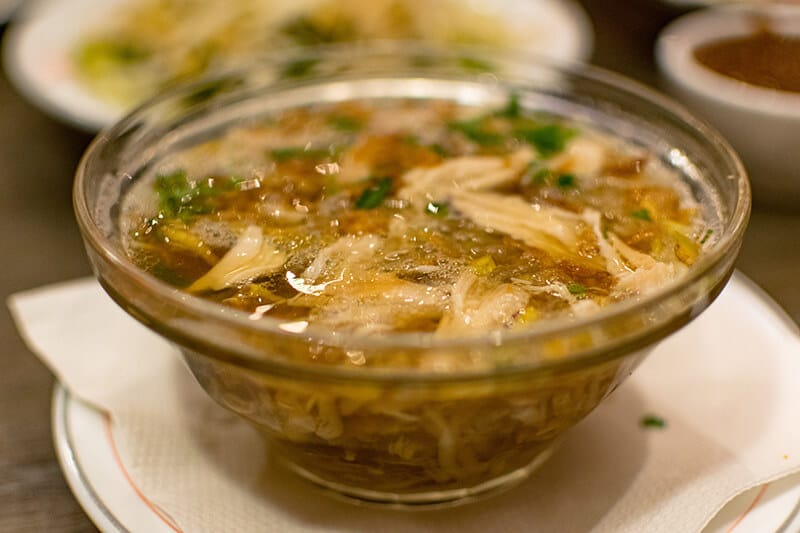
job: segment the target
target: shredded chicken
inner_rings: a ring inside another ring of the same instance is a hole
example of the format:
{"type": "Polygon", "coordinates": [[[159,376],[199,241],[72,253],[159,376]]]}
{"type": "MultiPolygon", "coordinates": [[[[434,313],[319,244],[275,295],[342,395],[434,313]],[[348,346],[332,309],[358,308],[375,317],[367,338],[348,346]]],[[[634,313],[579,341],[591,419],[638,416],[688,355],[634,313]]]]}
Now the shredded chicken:
{"type": "Polygon", "coordinates": [[[548,207],[528,204],[520,197],[481,192],[462,192],[453,193],[452,206],[463,215],[482,227],[507,234],[530,246],[544,250],[557,257],[565,257],[586,263],[586,259],[578,254],[579,229],[586,221],[582,216],[556,207],[548,207]]]}
{"type": "Polygon", "coordinates": [[[264,275],[279,270],[286,261],[286,254],[276,248],[263,236],[261,228],[257,226],[249,226],[239,237],[234,246],[204,275],[193,283],[188,290],[192,292],[199,292],[207,290],[220,290],[264,275]]]}
{"type": "MultiPolygon", "coordinates": [[[[606,270],[612,274],[618,276],[631,271],[631,269],[626,263],[616,250],[614,245],[609,242],[607,236],[603,234],[601,226],[601,217],[599,212],[587,208],[584,212],[585,219],[589,223],[594,233],[601,255],[606,259],[606,270]]],[[[614,234],[609,233],[609,236],[614,234]]]]}
{"type": "Polygon", "coordinates": [[[339,279],[343,279],[347,271],[351,271],[367,262],[376,252],[382,241],[379,237],[370,234],[363,236],[345,236],[320,251],[315,259],[302,273],[302,278],[307,281],[313,282],[339,279]]]}
{"type": "Polygon", "coordinates": [[[511,284],[500,284],[487,289],[480,282],[480,278],[466,269],[453,286],[449,307],[439,324],[437,333],[444,336],[452,336],[473,330],[482,330],[499,329],[511,325],[515,317],[524,311],[530,295],[522,288],[511,284]]]}
{"type": "Polygon", "coordinates": [[[656,290],[685,272],[688,267],[679,262],[664,263],[657,261],[650,256],[637,251],[626,244],[616,234],[609,234],[609,239],[622,258],[633,267],[633,271],[624,272],[619,275],[616,286],[616,291],[622,294],[642,294],[656,290]]]}
{"type": "Polygon", "coordinates": [[[399,323],[410,317],[429,318],[433,324],[441,315],[447,301],[448,292],[445,287],[432,287],[400,279],[392,274],[366,275],[359,276],[355,274],[326,286],[318,293],[300,295],[292,299],[291,303],[298,306],[307,305],[316,307],[313,312],[315,321],[338,330],[357,331],[361,333],[388,331],[397,328],[399,323]]]}
{"type": "Polygon", "coordinates": [[[672,280],[685,273],[688,267],[680,263],[669,263],[655,262],[647,267],[640,268],[633,272],[627,273],[619,277],[616,286],[616,292],[622,295],[629,295],[633,294],[640,295],[652,292],[662,287],[672,280]]]}
{"type": "Polygon", "coordinates": [[[570,141],[563,152],[550,159],[548,166],[554,170],[561,172],[566,172],[589,176],[597,174],[604,167],[607,157],[607,147],[602,144],[596,139],[591,139],[582,137],[578,137],[570,141]]]}
{"type": "Polygon", "coordinates": [[[651,256],[638,251],[629,246],[618,236],[612,232],[603,235],[600,226],[600,214],[591,210],[586,214],[596,235],[599,249],[606,260],[606,269],[618,279],[614,289],[618,295],[632,294],[642,294],[659,288],[685,271],[685,265],[677,263],[663,263],[656,260],[651,256]]]}
{"type": "Polygon", "coordinates": [[[403,175],[404,186],[397,193],[398,198],[415,203],[447,200],[455,191],[474,191],[494,189],[514,183],[534,157],[534,152],[526,146],[505,157],[485,156],[465,156],[449,159],[437,166],[414,168],[403,175]]]}
{"type": "Polygon", "coordinates": [[[443,417],[441,413],[431,409],[425,409],[425,418],[430,421],[434,435],[437,440],[437,458],[441,471],[442,481],[450,479],[459,477],[459,466],[456,457],[456,437],[453,433],[451,426],[443,417]]]}
{"type": "Polygon", "coordinates": [[[658,262],[655,259],[648,255],[637,251],[629,246],[614,233],[609,233],[608,238],[614,248],[626,263],[631,266],[633,270],[641,268],[650,268],[658,262]]]}

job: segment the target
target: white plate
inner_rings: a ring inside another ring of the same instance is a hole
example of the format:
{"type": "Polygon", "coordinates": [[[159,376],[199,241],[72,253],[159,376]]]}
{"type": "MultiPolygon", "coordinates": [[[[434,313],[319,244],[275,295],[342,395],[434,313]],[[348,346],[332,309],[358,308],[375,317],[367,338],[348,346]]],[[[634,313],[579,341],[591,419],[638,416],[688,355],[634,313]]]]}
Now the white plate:
{"type": "MultiPolygon", "coordinates": [[[[66,478],[76,497],[89,516],[100,529],[107,532],[138,531],[165,533],[176,531],[165,511],[157,508],[132,484],[118,456],[110,423],[106,416],[73,397],[60,386],[56,386],[53,399],[53,431],[58,457],[66,478]]],[[[704,533],[794,533],[800,531],[800,473],[749,490],[729,502],[707,527],[704,533]]],[[[791,322],[784,312],[757,287],[743,276],[737,274],[732,279],[731,286],[737,286],[739,297],[736,308],[745,309],[768,306],[775,320],[791,322]]],[[[753,323],[745,313],[741,313],[742,327],[731,332],[740,331],[747,335],[753,335],[753,323]]],[[[765,329],[757,335],[776,335],[765,329]]],[[[674,336],[690,334],[687,329],[674,336]]]]}
{"type": "Polygon", "coordinates": [[[159,515],[130,481],[118,457],[111,432],[110,420],[107,416],[72,396],[59,385],[55,386],[52,404],[52,427],[57,456],[69,486],[80,504],[97,527],[104,532],[131,532],[174,533],[175,529],[159,515]]]}
{"type": "MultiPolygon", "coordinates": [[[[53,116],[84,130],[95,131],[114,122],[122,116],[126,110],[98,98],[84,87],[76,75],[71,57],[77,41],[87,30],[99,27],[118,6],[131,0],[40,0],[27,7],[7,32],[3,43],[5,68],[12,82],[35,104],[53,116]]],[[[572,0],[525,0],[546,6],[550,19],[547,27],[562,28],[556,33],[558,38],[536,46],[536,51],[562,60],[579,61],[588,59],[592,46],[592,28],[586,13],[572,0]]],[[[493,7],[513,21],[526,13],[525,4],[514,0],[497,0],[493,7]]]]}

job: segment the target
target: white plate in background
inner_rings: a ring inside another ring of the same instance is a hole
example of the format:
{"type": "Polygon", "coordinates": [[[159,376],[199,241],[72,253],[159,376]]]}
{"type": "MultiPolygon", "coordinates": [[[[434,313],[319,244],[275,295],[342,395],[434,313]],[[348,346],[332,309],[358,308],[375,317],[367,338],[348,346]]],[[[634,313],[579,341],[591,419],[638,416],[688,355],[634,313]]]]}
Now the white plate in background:
{"type": "MultiPolygon", "coordinates": [[[[81,129],[94,132],[116,121],[125,113],[125,109],[98,98],[83,85],[77,77],[71,56],[79,38],[88,31],[100,27],[119,7],[132,0],[39,0],[25,7],[7,31],[4,41],[4,65],[9,77],[18,89],[36,105],[53,116],[81,129]]],[[[546,22],[547,28],[560,28],[552,33],[558,38],[538,41],[533,51],[568,61],[581,61],[589,58],[593,43],[592,26],[585,12],[573,0],[495,0],[491,7],[513,24],[518,25],[521,16],[535,4],[540,24],[543,12],[552,20],[546,22]],[[541,6],[546,6],[544,11],[540,12],[541,6]]]]}

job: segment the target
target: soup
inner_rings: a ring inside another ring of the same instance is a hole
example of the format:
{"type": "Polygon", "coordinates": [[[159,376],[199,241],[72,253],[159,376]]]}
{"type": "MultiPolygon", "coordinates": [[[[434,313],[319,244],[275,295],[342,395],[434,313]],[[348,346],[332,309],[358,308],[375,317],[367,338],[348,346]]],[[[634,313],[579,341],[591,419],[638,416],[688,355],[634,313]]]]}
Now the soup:
{"type": "Polygon", "coordinates": [[[505,104],[494,108],[461,105],[441,100],[370,100],[291,108],[262,121],[234,129],[168,159],[128,197],[123,210],[127,252],[138,265],[164,280],[191,293],[247,312],[253,320],[272,320],[291,333],[313,328],[363,335],[390,335],[399,331],[447,337],[520,329],[554,318],[582,316],[660,288],[683,275],[699,255],[711,233],[688,187],[652,153],[590,128],[555,116],[525,111],[513,94],[505,104]]]}

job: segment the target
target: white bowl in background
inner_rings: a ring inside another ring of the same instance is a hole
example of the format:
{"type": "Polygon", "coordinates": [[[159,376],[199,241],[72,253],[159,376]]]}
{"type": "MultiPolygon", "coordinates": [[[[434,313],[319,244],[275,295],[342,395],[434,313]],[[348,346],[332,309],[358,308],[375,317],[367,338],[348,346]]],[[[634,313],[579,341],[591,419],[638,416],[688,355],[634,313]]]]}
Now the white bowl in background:
{"type": "Polygon", "coordinates": [[[756,202],[776,206],[800,208],[800,93],[777,90],[745,83],[719,73],[705,66],[695,59],[694,50],[699,46],[723,39],[752,35],[755,29],[753,14],[766,16],[774,33],[800,37],[800,4],[750,4],[708,8],[688,14],[674,21],[663,30],[656,45],[656,59],[669,89],[676,98],[717,128],[741,156],[749,173],[756,202]]]}

